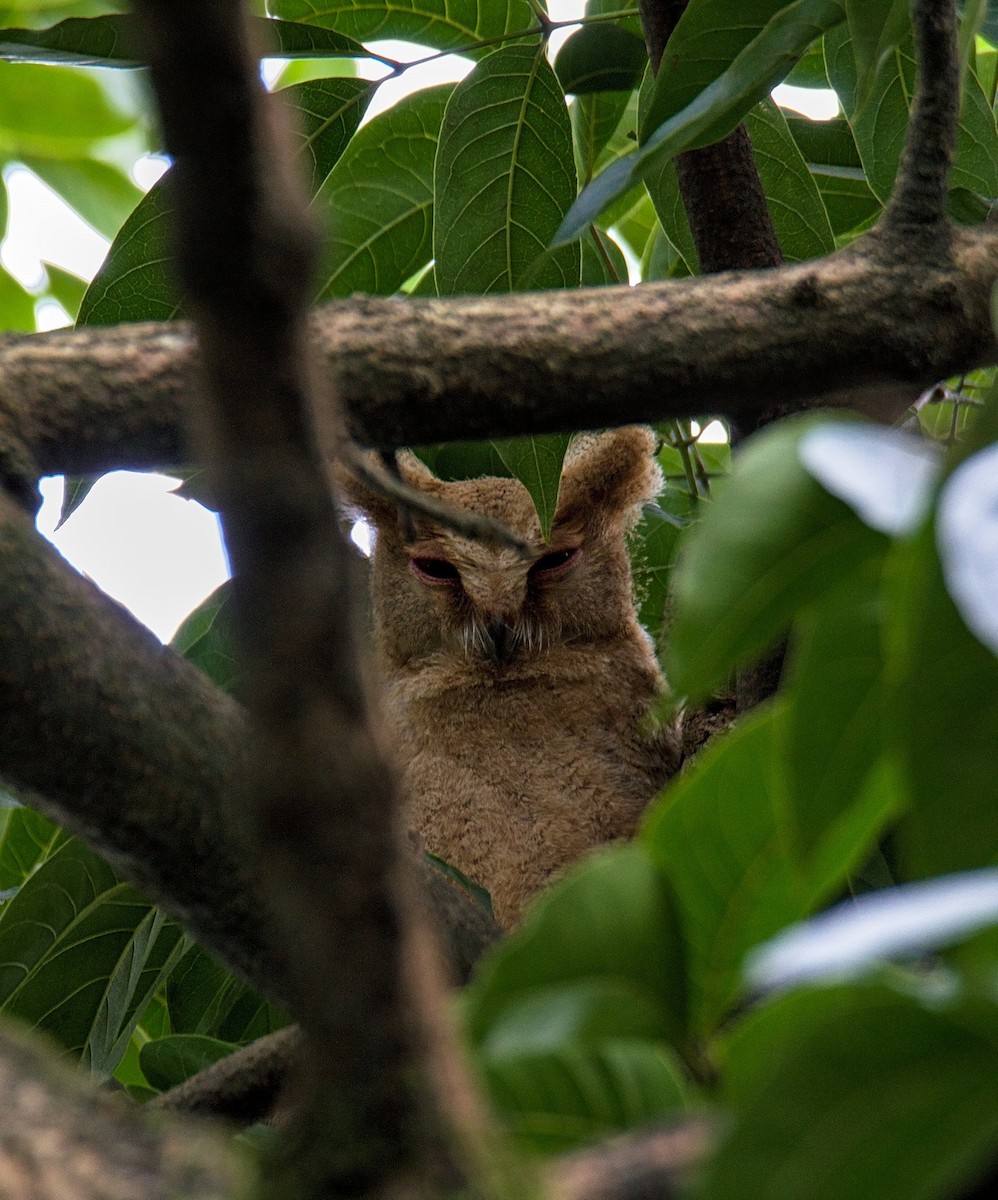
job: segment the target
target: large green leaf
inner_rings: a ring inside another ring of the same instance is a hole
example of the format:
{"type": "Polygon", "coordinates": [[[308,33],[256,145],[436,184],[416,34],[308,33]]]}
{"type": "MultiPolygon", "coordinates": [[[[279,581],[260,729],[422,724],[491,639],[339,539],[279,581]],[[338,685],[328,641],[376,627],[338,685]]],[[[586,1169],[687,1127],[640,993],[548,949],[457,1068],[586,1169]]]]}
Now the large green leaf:
{"type": "Polygon", "coordinates": [[[21,886],[39,864],[67,837],[56,825],[43,815],[23,805],[4,809],[5,820],[0,828],[0,894],[21,886]]]}
{"type": "MultiPolygon", "coordinates": [[[[643,848],[633,845],[605,850],[590,857],[541,896],[528,911],[522,923],[487,959],[466,993],[466,1020],[474,1043],[483,1045],[508,1011],[520,1011],[532,993],[545,992],[549,999],[556,998],[561,987],[568,989],[565,995],[576,995],[579,983],[603,982],[611,986],[623,986],[644,997],[646,1011],[657,1013],[659,1036],[677,1037],[684,1023],[684,966],[671,897],[643,848]]],[[[614,1014],[601,1009],[600,1036],[633,1036],[633,1018],[624,1006],[614,1014]]]]}
{"type": "MultiPolygon", "coordinates": [[[[100,325],[152,319],[171,320],[180,313],[180,302],[170,269],[169,241],[173,210],[168,173],[145,195],[122,226],[102,266],[85,295],[78,319],[79,325],[100,325]]],[[[286,90],[293,107],[299,110],[304,131],[297,152],[308,159],[312,184],[325,180],[356,129],[370,96],[367,84],[355,79],[332,79],[307,83],[286,90]]]]}
{"type": "Polygon", "coordinates": [[[36,327],[35,314],[35,297],[5,268],[0,265],[0,330],[13,331],[34,332],[36,327]]]}
{"type": "MultiPolygon", "coordinates": [[[[887,1196],[918,1200],[941,1200],[963,1193],[963,1187],[998,1149],[998,1050],[993,1039],[976,1032],[960,1010],[874,985],[793,993],[757,1012],[736,1029],[725,1054],[726,1092],[737,1117],[733,1128],[712,1161],[705,1194],[708,1200],[742,1200],[747,1196],[800,1200],[882,1200],[887,1196]]],[[[992,1030],[997,1013],[988,1008],[992,1030]]]]}
{"type": "Polygon", "coordinates": [[[624,117],[631,95],[626,92],[598,92],[579,96],[571,104],[570,114],[578,175],[582,185],[587,184],[595,173],[601,156],[624,117]]]}
{"type": "Polygon", "coordinates": [[[359,292],[391,294],[432,258],[433,166],[439,130],[452,85],[446,85],[414,94],[378,116],[358,132],[317,193],[313,207],[329,223],[317,273],[319,300],[359,292]]]}
{"type": "MultiPolygon", "coordinates": [[[[727,53],[714,53],[718,44],[713,26],[697,27],[697,40],[703,40],[705,49],[693,53],[691,70],[668,72],[663,61],[649,107],[642,147],[615,161],[583,190],[555,235],[552,245],[559,246],[573,239],[614,200],[627,192],[638,180],[651,178],[680,151],[710,144],[731,132],[755,103],[765,98],[812,42],[843,19],[844,14],[838,0],[798,0],[784,7],[768,0],[754,0],[750,6],[724,6],[728,19],[716,18],[717,27],[733,32],[727,53]],[[760,10],[754,23],[750,10],[743,21],[743,8],[760,10]]],[[[705,0],[702,5],[691,4],[683,19],[694,13],[691,21],[705,21],[705,12],[721,0],[705,0]]]]}
{"type": "Polygon", "coordinates": [[[548,540],[557,503],[562,464],[571,439],[569,435],[553,435],[493,441],[492,445],[510,474],[521,481],[533,499],[544,538],[548,540]]]}
{"type": "Polygon", "coordinates": [[[300,140],[299,152],[311,168],[307,186],[310,193],[316,193],[345,150],[358,127],[377,85],[357,78],[324,78],[285,89],[282,93],[297,109],[299,116],[296,132],[300,140]]]}
{"type": "Polygon", "coordinates": [[[776,819],[783,786],[773,709],[751,715],[732,732],[710,746],[650,809],[640,839],[676,895],[687,958],[690,1023],[694,1033],[707,1034],[717,1025],[738,993],[742,960],[748,950],[805,913],[807,906],[776,819]]]}
{"type": "Polygon", "coordinates": [[[506,0],[502,4],[491,0],[392,0],[384,4],[373,4],[366,0],[269,0],[268,8],[273,16],[337,31],[362,41],[382,39],[404,39],[442,50],[473,51],[476,43],[497,39],[508,33],[538,28],[527,0],[506,0]]]}
{"type": "Polygon", "coordinates": [[[667,673],[678,693],[699,699],[725,683],[732,670],[762,654],[783,635],[796,613],[825,594],[870,557],[883,552],[884,536],[868,528],[844,503],[829,494],[805,471],[798,454],[799,441],[816,424],[811,417],[782,422],[748,441],[737,457],[732,475],[715,486],[713,501],[687,539],[673,578],[674,616],[667,657],[667,673]]]}
{"type": "Polygon", "coordinates": [[[575,245],[552,255],[546,247],[575,196],[576,182],[570,122],[564,96],[540,45],[517,44],[492,52],[455,88],[444,117],[434,173],[435,199],[433,253],[438,292],[444,294],[578,286],[580,279],[580,249],[575,245]]]}
{"type": "MultiPolygon", "coordinates": [[[[0,32],[0,59],[124,68],[143,66],[137,50],[133,17],[113,15],[87,19],[71,18],[45,29],[3,28],[0,32]]],[[[370,53],[358,42],[340,33],[317,27],[276,20],[255,19],[252,27],[269,57],[366,57],[370,53]]]]}
{"type": "MultiPolygon", "coordinates": [[[[868,103],[861,105],[850,34],[845,27],[830,32],[824,41],[828,74],[849,120],[871,189],[882,203],[888,199],[896,176],[905,140],[909,110],[914,90],[916,70],[910,34],[894,47],[877,69],[868,103]]],[[[963,101],[950,187],[990,198],[998,192],[998,138],[993,114],[976,76],[970,71],[964,76],[963,101]]]]}
{"type": "Polygon", "coordinates": [[[173,208],[165,175],[144,197],[123,224],[103,264],[92,281],[83,299],[77,321],[78,325],[104,325],[143,320],[172,320],[181,311],[176,288],[171,276],[168,247],[169,229],[173,208]]]}
{"type": "Polygon", "coordinates": [[[578,95],[606,91],[630,91],[639,84],[648,61],[644,38],[621,26],[602,23],[598,25],[583,26],[568,38],[559,51],[554,63],[554,68],[564,93],[578,95]]]}
{"type": "Polygon", "coordinates": [[[134,127],[137,115],[118,103],[111,91],[90,73],[70,67],[50,67],[27,63],[0,62],[0,154],[18,159],[31,155],[47,158],[76,160],[86,156],[105,140],[126,133],[134,127]]]}
{"type": "Polygon", "coordinates": [[[868,103],[873,93],[879,68],[889,54],[910,29],[908,0],[844,0],[847,19],[847,27],[852,48],[856,74],[856,105],[857,111],[868,103]]]}
{"type": "Polygon", "coordinates": [[[231,583],[227,581],[213,591],[182,623],[173,636],[170,647],[194,664],[219,686],[231,692],[240,675],[240,661],[235,647],[232,623],[227,605],[231,597],[231,583]]]}
{"type": "Polygon", "coordinates": [[[930,522],[911,546],[898,547],[894,616],[899,639],[887,709],[913,802],[898,832],[907,868],[918,877],[998,863],[998,775],[995,770],[995,749],[998,744],[998,657],[970,632],[947,589],[937,551],[935,520],[930,522]]]}
{"type": "Polygon", "coordinates": [[[0,910],[0,1009],[52,1034],[96,1075],[109,1076],[125,1050],[142,1011],[180,954],[182,934],[81,842],[69,840],[47,859],[0,910]]]}
{"type": "MultiPolygon", "coordinates": [[[[761,48],[768,43],[786,53],[781,39],[790,39],[787,45],[799,45],[805,35],[808,39],[792,57],[796,59],[826,27],[820,17],[821,29],[807,36],[817,15],[816,7],[787,0],[743,0],[736,6],[725,0],[692,0],[685,8],[664,52],[647,111],[642,114],[641,139],[643,143],[665,122],[687,107],[707,88],[716,83],[749,48],[761,48]]],[[[750,80],[744,67],[739,75],[743,88],[750,80]]],[[[757,67],[762,65],[762,57],[756,57],[757,67]]],[[[786,70],[794,64],[788,60],[786,70]]]]}
{"type": "Polygon", "coordinates": [[[242,1045],[288,1024],[288,1019],[198,945],[190,946],[171,973],[166,988],[166,999],[171,1032],[209,1036],[237,1045],[242,1045]]]}
{"type": "Polygon", "coordinates": [[[784,686],[786,700],[784,749],[787,772],[787,795],[792,830],[798,851],[810,859],[829,833],[857,801],[867,777],[885,748],[882,677],[884,664],[881,642],[883,619],[880,577],[883,562],[873,559],[866,569],[848,577],[800,620],[784,686]]]}
{"type": "Polygon", "coordinates": [[[98,17],[108,13],[122,13],[128,6],[120,0],[8,0],[0,9],[0,27],[22,24],[41,29],[61,19],[98,17]]]}
{"type": "Polygon", "coordinates": [[[766,100],[746,113],[746,122],[773,224],[785,261],[796,262],[825,255],[834,249],[834,238],[827,211],[817,185],[793,139],[781,110],[770,100],[766,100]]]}
{"type": "Polygon", "coordinates": [[[480,1058],[478,1064],[491,1099],[504,1124],[523,1151],[554,1155],[682,1111],[686,1106],[684,1080],[668,1049],[655,1042],[617,1038],[590,1045],[567,1043],[558,1050],[546,1053],[521,1053],[498,1059],[480,1058]]]}
{"type": "Polygon", "coordinates": [[[819,189],[834,234],[837,238],[870,223],[881,213],[882,205],[870,189],[848,122],[841,116],[829,121],[815,121],[788,114],[788,126],[819,189]]]}

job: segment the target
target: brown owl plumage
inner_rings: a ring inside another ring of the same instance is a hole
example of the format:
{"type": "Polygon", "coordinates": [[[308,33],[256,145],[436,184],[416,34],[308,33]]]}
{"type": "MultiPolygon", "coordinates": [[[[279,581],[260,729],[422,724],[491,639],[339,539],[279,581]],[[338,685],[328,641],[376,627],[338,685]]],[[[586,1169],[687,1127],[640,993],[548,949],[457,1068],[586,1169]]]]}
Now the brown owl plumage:
{"type": "Polygon", "coordinates": [[[399,457],[405,481],[436,498],[499,519],[528,542],[530,555],[468,539],[424,519],[401,521],[394,505],[355,482],[347,484],[348,498],[377,529],[372,569],[373,632],[384,710],[405,773],[411,827],[421,832],[426,848],[490,890],[497,919],[506,926],[516,923],[526,900],[566,865],[596,845],[632,835],[643,809],[678,765],[678,740],[674,728],[649,729],[647,713],[663,682],[649,639],[636,619],[626,538],[643,504],[662,486],[651,432],[641,426],[575,439],[566,458],[550,542],[544,543],[531,497],[517,480],[495,478],[442,483],[410,454],[399,457]]]}

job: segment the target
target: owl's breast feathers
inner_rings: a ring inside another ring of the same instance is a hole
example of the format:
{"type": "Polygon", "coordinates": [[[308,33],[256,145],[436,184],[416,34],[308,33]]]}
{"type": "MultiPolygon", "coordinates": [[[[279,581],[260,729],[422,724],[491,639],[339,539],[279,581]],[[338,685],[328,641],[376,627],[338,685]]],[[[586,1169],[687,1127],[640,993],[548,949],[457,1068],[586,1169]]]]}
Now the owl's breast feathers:
{"type": "Polygon", "coordinates": [[[678,766],[678,739],[673,728],[649,730],[647,712],[661,689],[661,677],[650,653],[642,643],[625,654],[619,644],[605,650],[589,645],[572,654],[564,645],[554,654],[489,673],[470,665],[463,673],[451,659],[395,678],[386,696],[408,791],[410,824],[422,833],[427,848],[491,891],[496,917],[506,926],[517,922],[525,901],[563,867],[596,845],[633,835],[643,809],[678,766]]]}

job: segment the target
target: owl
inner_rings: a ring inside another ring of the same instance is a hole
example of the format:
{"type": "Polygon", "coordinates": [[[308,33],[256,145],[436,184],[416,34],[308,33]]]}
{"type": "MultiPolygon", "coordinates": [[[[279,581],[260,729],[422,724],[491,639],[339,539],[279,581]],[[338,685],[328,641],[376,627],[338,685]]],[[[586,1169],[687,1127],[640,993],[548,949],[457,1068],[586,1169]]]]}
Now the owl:
{"type": "Polygon", "coordinates": [[[648,712],[664,686],[649,638],[637,621],[625,535],[662,484],[651,432],[640,426],[575,438],[566,457],[550,539],[543,538],[532,499],[520,481],[502,477],[444,483],[411,454],[399,455],[399,469],[407,483],[431,496],[497,519],[523,538],[529,553],[466,538],[423,517],[401,518],[395,505],[355,480],[346,482],[347,501],[373,525],[375,533],[371,579],[374,654],[385,718],[403,771],[410,827],[419,832],[426,848],[490,891],[497,920],[506,927],[516,924],[528,899],[589,848],[632,835],[643,809],[679,764],[679,741],[675,727],[652,727],[648,712]]]}

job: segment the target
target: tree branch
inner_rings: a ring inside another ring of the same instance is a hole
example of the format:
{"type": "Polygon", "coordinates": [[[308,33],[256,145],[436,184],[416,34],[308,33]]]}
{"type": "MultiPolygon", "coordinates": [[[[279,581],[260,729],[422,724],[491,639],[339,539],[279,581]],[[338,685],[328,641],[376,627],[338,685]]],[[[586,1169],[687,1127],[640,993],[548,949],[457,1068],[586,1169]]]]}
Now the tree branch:
{"type": "Polygon", "coordinates": [[[154,1128],[132,1106],[67,1070],[41,1042],[6,1027],[0,1033],[0,1093],[3,1097],[3,1133],[0,1139],[0,1195],[15,1200],[133,1200],[226,1200],[249,1193],[250,1168],[218,1135],[162,1120],[154,1128]]]}
{"type": "Polygon", "coordinates": [[[947,209],[948,182],[958,127],[960,99],[956,6],[951,0],[912,0],[911,9],[918,71],[906,142],[897,179],[882,222],[882,230],[891,232],[913,226],[931,226],[944,238],[948,230],[947,209]]]}
{"type": "MultiPolygon", "coordinates": [[[[782,400],[789,410],[804,403],[853,404],[889,421],[931,383],[998,359],[989,311],[990,291],[998,272],[998,230],[953,230],[948,261],[922,263],[909,246],[889,245],[872,235],[825,259],[758,273],[737,272],[638,287],[428,300],[358,297],[322,306],[311,317],[320,392],[336,381],[350,432],[363,445],[390,447],[440,441],[560,431],[713,413],[744,422],[782,400]]],[[[150,324],[0,338],[0,426],[28,447],[40,473],[93,473],[118,467],[152,469],[189,464],[193,456],[182,431],[181,401],[199,388],[189,328],[150,324]]]]}

